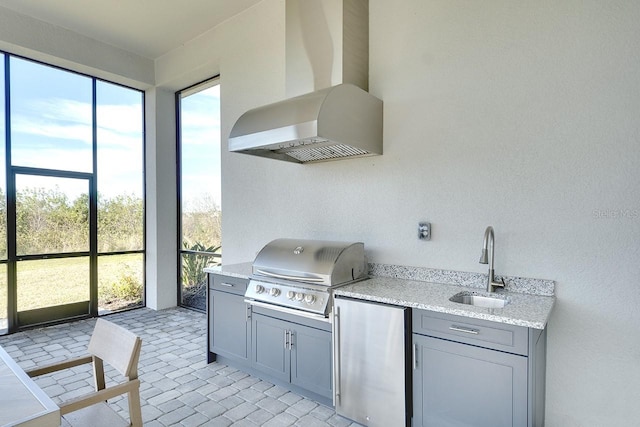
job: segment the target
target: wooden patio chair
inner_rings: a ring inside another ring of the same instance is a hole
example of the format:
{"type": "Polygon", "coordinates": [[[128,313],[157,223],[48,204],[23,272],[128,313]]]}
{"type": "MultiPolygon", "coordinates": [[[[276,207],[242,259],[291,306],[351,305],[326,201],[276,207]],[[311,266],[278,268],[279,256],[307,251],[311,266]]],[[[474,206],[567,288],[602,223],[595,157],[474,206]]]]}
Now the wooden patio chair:
{"type": "Polygon", "coordinates": [[[137,370],[142,342],[140,338],[128,330],[103,319],[98,319],[88,346],[88,356],[73,359],[37,368],[26,372],[30,377],[34,377],[92,362],[96,391],[70,400],[59,405],[63,417],[63,425],[92,426],[142,426],[142,421],[139,389],[140,383],[137,370]],[[129,415],[130,425],[112,409],[107,405],[106,400],[126,393],[128,395],[129,415]],[[107,387],[105,385],[104,362],[108,363],[125,377],[126,381],[107,387]]]}

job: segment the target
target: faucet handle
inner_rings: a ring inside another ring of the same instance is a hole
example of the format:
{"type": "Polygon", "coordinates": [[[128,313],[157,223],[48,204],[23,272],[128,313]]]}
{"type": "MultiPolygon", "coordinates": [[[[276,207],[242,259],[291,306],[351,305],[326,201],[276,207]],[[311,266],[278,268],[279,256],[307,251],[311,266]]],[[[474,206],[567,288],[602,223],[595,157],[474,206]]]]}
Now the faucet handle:
{"type": "Polygon", "coordinates": [[[506,286],[506,284],[503,277],[501,277],[499,282],[497,281],[495,281],[492,283],[493,287],[498,287],[505,288],[506,286]]]}

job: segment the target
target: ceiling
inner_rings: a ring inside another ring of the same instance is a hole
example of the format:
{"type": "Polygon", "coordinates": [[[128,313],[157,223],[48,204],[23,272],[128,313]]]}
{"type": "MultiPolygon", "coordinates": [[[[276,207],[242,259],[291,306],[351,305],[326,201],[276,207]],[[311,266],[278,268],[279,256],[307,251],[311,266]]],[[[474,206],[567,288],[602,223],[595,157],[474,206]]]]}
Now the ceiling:
{"type": "Polygon", "coordinates": [[[150,59],[155,59],[178,47],[262,0],[0,0],[0,6],[72,31],[150,59]]]}

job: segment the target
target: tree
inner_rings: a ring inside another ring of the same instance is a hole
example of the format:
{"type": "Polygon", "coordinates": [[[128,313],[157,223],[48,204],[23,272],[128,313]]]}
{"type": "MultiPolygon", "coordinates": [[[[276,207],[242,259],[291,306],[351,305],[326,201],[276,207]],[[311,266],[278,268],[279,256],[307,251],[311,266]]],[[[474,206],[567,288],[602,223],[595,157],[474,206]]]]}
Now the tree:
{"type": "Polygon", "coordinates": [[[143,249],[143,235],[144,213],[143,200],[135,195],[125,194],[108,199],[99,196],[98,203],[98,240],[100,252],[109,252],[143,249]]]}
{"type": "Polygon", "coordinates": [[[87,251],[89,247],[88,196],[82,195],[74,202],[69,201],[69,197],[58,189],[26,188],[17,192],[16,197],[16,222],[17,250],[19,254],[29,254],[59,252],[87,251]]]}

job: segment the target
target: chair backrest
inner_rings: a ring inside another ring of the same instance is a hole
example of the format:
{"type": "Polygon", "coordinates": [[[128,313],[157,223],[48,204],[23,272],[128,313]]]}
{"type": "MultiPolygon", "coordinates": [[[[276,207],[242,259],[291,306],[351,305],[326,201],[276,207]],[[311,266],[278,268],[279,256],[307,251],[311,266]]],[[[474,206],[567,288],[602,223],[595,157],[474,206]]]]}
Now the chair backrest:
{"type": "Polygon", "coordinates": [[[106,362],[112,366],[123,375],[131,379],[137,378],[137,368],[140,352],[142,339],[126,329],[104,319],[98,319],[89,343],[88,350],[91,355],[99,358],[106,362]]]}

